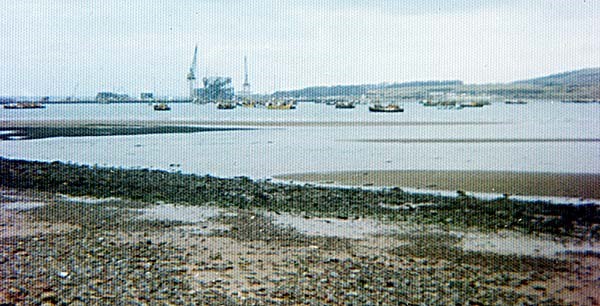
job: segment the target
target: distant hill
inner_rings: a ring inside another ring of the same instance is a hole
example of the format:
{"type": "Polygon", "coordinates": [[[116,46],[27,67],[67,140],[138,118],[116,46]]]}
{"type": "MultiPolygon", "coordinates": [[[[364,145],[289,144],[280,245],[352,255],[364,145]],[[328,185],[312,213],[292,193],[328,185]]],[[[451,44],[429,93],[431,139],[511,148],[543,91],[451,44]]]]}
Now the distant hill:
{"type": "Polygon", "coordinates": [[[385,86],[385,88],[394,88],[415,87],[438,86],[456,86],[463,85],[463,82],[459,80],[443,80],[441,81],[416,81],[400,83],[395,83],[385,86]]]}
{"type": "Polygon", "coordinates": [[[379,85],[338,85],[336,86],[327,86],[309,87],[297,90],[285,91],[279,91],[274,93],[273,95],[279,97],[283,96],[288,97],[306,97],[311,98],[329,96],[356,96],[361,95],[366,93],[370,90],[380,88],[384,88],[379,85]]]}
{"type": "Polygon", "coordinates": [[[600,86],[600,68],[590,68],[567,72],[526,80],[516,81],[511,84],[523,84],[543,86],[600,86]]]}
{"type": "Polygon", "coordinates": [[[274,96],[301,97],[311,98],[331,96],[359,96],[363,94],[369,94],[384,95],[388,97],[402,99],[424,99],[430,97],[431,92],[462,94],[476,96],[488,96],[515,99],[550,99],[559,100],[600,99],[600,68],[589,68],[579,70],[550,75],[542,77],[508,83],[486,84],[465,84],[461,81],[454,80],[430,81],[417,81],[391,84],[387,83],[375,85],[346,85],[311,87],[297,90],[276,92],[274,96]]]}
{"type": "Polygon", "coordinates": [[[385,84],[345,85],[310,87],[302,89],[289,91],[278,91],[273,96],[299,97],[307,97],[312,98],[330,96],[358,96],[366,93],[372,90],[379,89],[416,87],[439,86],[455,86],[462,85],[463,81],[453,80],[448,81],[443,80],[441,81],[418,81],[399,83],[385,84]]]}

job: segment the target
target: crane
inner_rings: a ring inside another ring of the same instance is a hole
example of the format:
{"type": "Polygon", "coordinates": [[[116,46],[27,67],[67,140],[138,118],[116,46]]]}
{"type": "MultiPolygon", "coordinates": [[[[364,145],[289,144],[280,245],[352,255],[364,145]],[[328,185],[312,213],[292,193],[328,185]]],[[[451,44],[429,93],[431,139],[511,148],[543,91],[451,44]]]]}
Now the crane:
{"type": "Polygon", "coordinates": [[[195,87],[196,89],[196,78],[195,73],[196,75],[197,57],[197,50],[198,46],[196,45],[195,47],[193,59],[187,78],[189,85],[189,87],[190,99],[195,100],[196,96],[195,87]]]}
{"type": "Polygon", "coordinates": [[[247,58],[245,55],[244,60],[244,76],[243,91],[245,95],[249,95],[250,93],[250,84],[248,78],[248,71],[247,58]]]}

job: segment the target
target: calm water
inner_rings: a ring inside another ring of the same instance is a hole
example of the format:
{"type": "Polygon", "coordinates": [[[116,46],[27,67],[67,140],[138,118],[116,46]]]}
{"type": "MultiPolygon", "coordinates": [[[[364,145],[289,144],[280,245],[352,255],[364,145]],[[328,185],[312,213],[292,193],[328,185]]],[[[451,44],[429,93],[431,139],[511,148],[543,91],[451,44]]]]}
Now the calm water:
{"type": "Polygon", "coordinates": [[[577,122],[599,123],[600,104],[574,104],[542,102],[525,105],[506,105],[502,103],[497,103],[481,108],[465,108],[461,110],[444,110],[428,107],[424,107],[416,103],[404,103],[406,113],[392,114],[369,113],[366,105],[359,105],[354,109],[343,110],[335,109],[331,106],[312,104],[300,104],[296,110],[286,111],[279,111],[263,109],[252,109],[239,107],[233,110],[217,110],[213,104],[202,105],[188,104],[171,104],[172,111],[166,112],[155,112],[148,104],[81,104],[77,105],[61,104],[49,104],[45,110],[12,110],[0,109],[0,120],[44,120],[48,119],[65,120],[93,119],[102,120],[165,120],[178,121],[195,120],[221,122],[226,121],[283,121],[300,122],[315,121],[336,122],[340,121],[347,122],[416,121],[431,121],[454,122],[466,121],[495,122],[510,122],[514,123],[531,122],[543,123],[556,122],[570,123],[577,122]]]}
{"type": "Polygon", "coordinates": [[[415,103],[405,103],[405,113],[384,114],[369,113],[365,104],[350,110],[336,110],[331,106],[308,104],[300,104],[297,110],[285,111],[239,108],[229,111],[219,111],[212,105],[172,104],[172,112],[155,112],[146,104],[108,105],[49,105],[43,110],[0,110],[1,120],[92,119],[123,120],[149,120],[227,122],[249,121],[256,122],[353,122],[358,124],[343,126],[297,126],[260,128],[256,130],[160,135],[60,138],[23,141],[5,141],[0,143],[0,155],[12,158],[70,161],[82,164],[167,169],[193,173],[226,176],[242,175],[259,178],[288,173],[341,170],[401,170],[405,169],[444,170],[500,170],[585,173],[600,173],[600,141],[582,142],[573,139],[600,139],[600,104],[583,105],[543,102],[524,105],[507,105],[500,103],[481,108],[467,108],[460,110],[442,110],[424,107],[415,103]],[[401,139],[552,139],[552,142],[519,141],[440,143],[396,142],[401,139]],[[445,124],[396,126],[360,125],[359,122],[436,122],[445,124]],[[366,139],[391,140],[395,142],[361,142],[366,139]],[[461,122],[488,123],[484,124],[452,124],[461,122]]]}

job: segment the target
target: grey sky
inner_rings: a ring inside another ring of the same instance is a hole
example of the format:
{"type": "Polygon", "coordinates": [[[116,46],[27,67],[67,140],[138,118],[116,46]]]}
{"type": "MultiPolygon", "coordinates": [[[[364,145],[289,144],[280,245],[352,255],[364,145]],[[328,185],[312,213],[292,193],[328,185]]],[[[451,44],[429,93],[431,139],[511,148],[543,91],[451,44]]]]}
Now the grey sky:
{"type": "Polygon", "coordinates": [[[4,2],[0,15],[0,95],[91,95],[104,90],[125,92],[136,96],[142,91],[155,89],[158,95],[184,95],[188,92],[185,77],[191,61],[194,45],[199,44],[199,74],[233,76],[235,88],[240,89],[243,81],[243,56],[248,55],[252,90],[260,92],[320,85],[378,83],[419,80],[458,79],[470,83],[504,82],[582,68],[600,66],[600,0],[477,1],[383,1],[321,0],[282,1],[270,0],[240,1],[218,0],[131,1],[109,0],[97,1],[24,0],[4,2]]]}

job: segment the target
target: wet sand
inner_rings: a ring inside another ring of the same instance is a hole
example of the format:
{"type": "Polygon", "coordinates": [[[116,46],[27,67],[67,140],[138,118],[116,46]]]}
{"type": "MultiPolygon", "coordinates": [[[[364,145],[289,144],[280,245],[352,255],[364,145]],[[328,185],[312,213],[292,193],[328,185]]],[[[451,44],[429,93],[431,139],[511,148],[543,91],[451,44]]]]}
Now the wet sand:
{"type": "Polygon", "coordinates": [[[82,127],[95,126],[104,127],[113,125],[124,126],[142,126],[146,127],[159,126],[239,126],[266,127],[276,127],[329,126],[333,127],[352,126],[415,126],[450,125],[501,125],[506,123],[490,121],[489,122],[473,121],[448,122],[442,121],[300,121],[278,120],[261,121],[245,120],[218,121],[210,120],[9,120],[7,121],[0,121],[0,128],[37,127],[82,127]]]}
{"type": "Polygon", "coordinates": [[[30,126],[22,125],[16,125],[8,127],[4,127],[0,126],[0,140],[17,140],[38,139],[58,137],[107,136],[141,135],[158,134],[189,133],[223,131],[240,130],[249,128],[219,127],[178,126],[174,125],[145,125],[123,124],[75,124],[63,123],[65,124],[53,125],[49,124],[43,125],[39,125],[35,124],[30,126]]]}
{"type": "Polygon", "coordinates": [[[461,190],[469,192],[494,193],[502,194],[536,196],[548,196],[582,198],[600,199],[600,174],[574,174],[552,173],[508,172],[476,171],[391,171],[357,171],[318,173],[292,174],[276,176],[277,179],[305,182],[360,186],[391,186],[415,188],[431,190],[461,190]]]}

